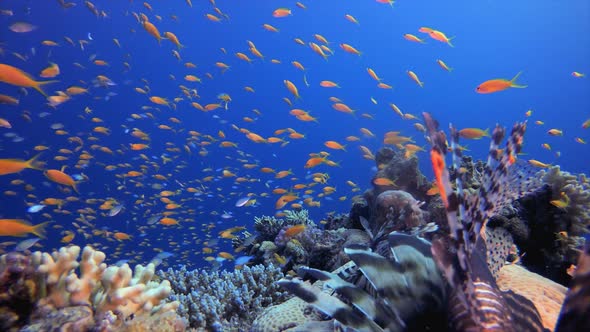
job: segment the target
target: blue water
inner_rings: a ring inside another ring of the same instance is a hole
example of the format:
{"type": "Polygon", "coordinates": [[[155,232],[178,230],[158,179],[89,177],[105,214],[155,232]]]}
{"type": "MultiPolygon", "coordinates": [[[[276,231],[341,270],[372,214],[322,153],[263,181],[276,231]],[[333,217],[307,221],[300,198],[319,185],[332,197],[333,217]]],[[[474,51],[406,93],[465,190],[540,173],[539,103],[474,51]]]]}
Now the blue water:
{"type": "MultiPolygon", "coordinates": [[[[424,110],[433,114],[445,128],[450,121],[458,127],[492,128],[497,123],[508,127],[516,121],[529,120],[523,158],[561,165],[566,171],[588,173],[589,146],[575,142],[576,136],[590,142],[589,132],[580,125],[590,117],[590,85],[588,77],[574,78],[572,72],[590,73],[590,3],[582,0],[572,0],[566,5],[556,1],[397,1],[393,7],[373,1],[303,1],[307,9],[298,8],[293,1],[215,1],[218,8],[230,18],[212,23],[205,14],[218,15],[209,1],[193,1],[192,9],[185,1],[151,1],[151,12],[139,1],[102,1],[95,4],[107,17],[97,17],[79,0],[74,8],[62,9],[57,1],[2,1],[0,9],[13,11],[14,16],[1,15],[1,61],[36,76],[52,61],[60,66],[59,82],[43,87],[49,95],[73,85],[90,88],[90,94],[76,96],[54,109],[47,106],[43,96],[31,88],[17,106],[2,105],[0,115],[14,126],[0,131],[0,158],[29,158],[38,144],[51,148],[41,156],[48,169],[66,168],[68,174],[84,173],[90,180],[79,184],[80,195],[65,192],[45,178],[42,172],[31,170],[0,177],[3,192],[0,201],[0,215],[4,218],[23,218],[35,223],[53,219],[47,238],[41,241],[44,251],[59,247],[65,230],[77,234],[71,244],[90,244],[107,252],[111,262],[128,258],[133,263],[145,263],[161,250],[175,253],[166,263],[206,266],[203,241],[217,238],[220,231],[233,226],[252,226],[254,216],[274,215],[277,196],[269,192],[276,187],[288,189],[298,183],[310,184],[309,172],[329,173],[328,185],[337,188],[333,194],[318,198],[323,186],[309,188],[322,207],[309,207],[310,215],[317,222],[330,212],[348,213],[351,198],[369,188],[376,164],[361,157],[360,144],[374,151],[381,146],[384,133],[395,130],[413,138],[419,146],[427,146],[423,135],[412,126],[416,121],[400,119],[387,104],[395,103],[402,111],[419,117],[424,110]],[[182,206],[173,217],[180,221],[180,226],[146,225],[147,218],[166,209],[157,195],[162,190],[182,191],[171,199],[182,206]],[[234,129],[232,124],[269,138],[276,129],[292,128],[307,138],[293,141],[281,149],[280,144],[256,144],[234,129]],[[145,13],[161,32],[172,31],[186,47],[180,50],[181,62],[171,54],[177,48],[167,39],[159,44],[138,22],[132,13],[145,13]],[[510,78],[523,71],[517,82],[529,87],[482,95],[474,89],[487,79],[510,78]],[[69,196],[80,198],[58,210],[48,207],[38,214],[26,213],[26,203],[37,203],[48,197],[64,199],[69,196]],[[202,147],[190,146],[190,155],[185,150],[190,129],[215,138],[205,157],[198,154],[202,147]],[[341,167],[318,166],[309,170],[303,167],[310,154],[326,150],[341,167]],[[232,97],[229,109],[203,113],[189,105],[194,100],[202,105],[217,103],[220,92],[232,97]],[[107,217],[90,199],[115,199],[126,208],[116,217],[107,217]],[[325,37],[334,53],[325,60],[307,46],[315,33],[325,37]],[[424,26],[440,30],[452,39],[453,48],[417,31],[424,26]],[[356,111],[354,116],[333,110],[328,97],[337,97],[356,111]],[[319,122],[300,122],[288,113],[294,107],[309,111],[319,122]],[[174,109],[150,103],[148,97],[154,95],[172,100],[181,96],[174,109]],[[28,33],[14,33],[6,27],[21,20],[38,28],[28,33]],[[84,140],[84,149],[70,155],[57,153],[62,148],[73,150],[77,145],[67,141],[73,135],[84,140]],[[293,171],[293,176],[282,179],[260,172],[259,167],[293,171]],[[117,84],[109,88],[91,87],[96,75],[105,75],[117,84]],[[233,203],[250,193],[258,198],[255,206],[236,208],[233,203]],[[366,71],[369,66],[393,89],[379,89],[366,71]],[[222,167],[253,181],[240,183],[220,176],[222,167]],[[130,136],[128,129],[139,128],[152,138],[149,143],[130,136]],[[93,156],[87,168],[75,168],[82,150],[93,156]],[[187,100],[178,85],[197,89],[200,99],[187,100]],[[226,134],[226,140],[237,143],[239,148],[219,148],[219,130],[226,134]],[[347,145],[345,151],[328,150],[323,144],[330,139],[347,145]],[[272,12],[278,7],[290,7],[292,16],[274,19],[272,12]],[[298,87],[301,98],[296,101],[282,81],[290,80],[298,87]],[[78,230],[80,214],[97,218],[89,221],[94,226],[78,230]],[[338,45],[348,43],[362,52],[361,56],[345,53],[338,45]],[[140,171],[146,166],[146,176],[132,179],[122,177],[130,170],[140,171]],[[265,56],[263,61],[248,52],[248,39],[265,56]],[[425,84],[422,89],[406,75],[407,70],[414,71],[425,84]],[[69,135],[56,135],[49,125],[60,122],[69,135]],[[148,143],[149,150],[130,151],[129,143],[148,143]],[[341,88],[329,89],[318,86],[321,80],[335,81],[341,88]],[[424,45],[402,38],[408,32],[426,40],[424,45]],[[131,240],[115,241],[112,231],[131,234],[131,240]],[[20,179],[34,187],[31,192],[9,182],[20,179]],[[303,64],[309,87],[303,82],[303,72],[291,65],[292,60],[303,64]],[[112,130],[108,136],[92,132],[99,124],[112,130]],[[185,188],[202,186],[207,190],[197,197],[185,188]],[[546,133],[550,128],[562,129],[565,135],[556,138],[546,133]],[[188,73],[202,78],[202,84],[184,81],[188,73]],[[254,61],[250,64],[235,57],[236,51],[246,54],[254,61]],[[454,69],[447,73],[436,64],[438,58],[454,69]],[[92,57],[109,62],[109,66],[98,66],[88,60],[92,57]],[[93,144],[111,148],[113,155],[91,148],[93,144]],[[265,22],[279,28],[278,34],[262,29],[265,22]],[[44,39],[60,43],[56,48],[40,45],[44,39]],[[149,95],[135,93],[134,88],[149,86],[149,95]],[[375,134],[374,138],[364,137],[359,128],[367,128],[375,134]],[[215,62],[226,63],[231,68],[222,74],[215,62]],[[354,193],[346,181],[355,182],[362,190],[354,193]],[[344,139],[352,134],[361,138],[360,142],[348,142],[344,139]],[[360,25],[345,20],[344,14],[354,15],[360,25]],[[25,140],[16,143],[6,133],[14,133],[25,140]],[[223,211],[233,212],[233,219],[221,219],[223,211]],[[259,164],[257,169],[244,169],[242,163],[259,164]],[[164,165],[161,155],[172,157],[174,161],[164,165]],[[154,180],[155,173],[167,176],[165,181],[154,180]],[[196,63],[197,69],[185,68],[184,62],[196,63]],[[28,61],[19,60],[12,52],[28,57],[28,61]],[[59,154],[70,158],[64,161],[53,160],[59,154]],[[164,186],[159,191],[150,187],[156,182],[164,186]],[[77,43],[74,47],[63,39],[67,36],[77,43]],[[207,176],[215,176],[212,182],[199,182],[207,176]],[[175,131],[156,128],[162,124],[172,127],[175,131]],[[105,170],[106,165],[119,165],[114,171],[105,170]],[[110,233],[92,235],[93,228],[110,233]],[[145,118],[130,121],[134,112],[145,118]],[[292,107],[283,102],[283,96],[294,102],[292,107]],[[91,117],[99,117],[104,123],[92,123],[91,117]],[[296,44],[294,38],[301,38],[307,45],[296,44]],[[551,144],[551,152],[540,146],[544,143],[551,144]],[[255,94],[244,90],[245,85],[255,89],[255,94]],[[171,116],[181,120],[180,124],[170,121],[171,116]],[[149,163],[139,156],[142,152],[149,158],[149,163]],[[121,49],[114,44],[113,38],[119,39],[121,49]],[[81,50],[78,40],[87,42],[81,50]],[[42,111],[51,115],[40,118],[42,111]],[[22,118],[27,113],[33,121],[22,118]]],[[[474,157],[484,158],[489,142],[485,140],[464,142],[474,157]]],[[[427,152],[418,153],[422,172],[432,177],[427,152]]],[[[1,82],[0,93],[19,97],[19,88],[1,82]]],[[[212,256],[221,250],[231,251],[228,240],[221,240],[212,256]]],[[[21,238],[1,237],[7,243],[21,238]]]]}

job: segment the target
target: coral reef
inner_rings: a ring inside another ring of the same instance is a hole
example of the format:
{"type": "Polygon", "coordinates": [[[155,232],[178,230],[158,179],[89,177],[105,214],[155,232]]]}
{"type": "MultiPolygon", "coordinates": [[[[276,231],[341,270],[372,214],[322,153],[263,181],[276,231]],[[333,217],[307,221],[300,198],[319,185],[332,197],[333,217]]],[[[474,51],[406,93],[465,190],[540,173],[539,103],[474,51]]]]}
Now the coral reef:
{"type": "Polygon", "coordinates": [[[533,193],[513,202],[512,207],[503,209],[501,214],[504,218],[505,227],[513,233],[517,245],[521,251],[526,253],[521,262],[530,270],[540,274],[564,285],[568,284],[571,278],[567,273],[567,269],[571,264],[575,264],[578,258],[579,250],[584,244],[584,235],[588,233],[588,228],[590,224],[590,185],[583,175],[576,176],[569,173],[560,171],[559,166],[537,172],[537,176],[545,185],[533,193]],[[562,207],[553,205],[562,197],[567,197],[567,205],[562,207]]]}
{"type": "Polygon", "coordinates": [[[285,219],[278,219],[274,217],[255,217],[255,228],[257,232],[253,241],[247,242],[254,236],[246,232],[233,241],[234,248],[242,247],[248,255],[253,255],[252,265],[272,262],[281,268],[285,272],[303,265],[321,268],[335,268],[346,262],[346,258],[342,254],[342,244],[347,241],[348,234],[344,228],[332,229],[321,229],[309,218],[308,211],[303,209],[298,211],[285,210],[285,219]],[[292,226],[304,225],[299,233],[291,234],[292,226]]]}
{"type": "Polygon", "coordinates": [[[254,217],[254,227],[258,234],[258,242],[267,241],[274,241],[280,231],[287,227],[300,224],[309,225],[315,225],[309,217],[308,211],[304,209],[298,211],[290,210],[283,211],[285,215],[284,219],[271,216],[254,217]]]}
{"type": "Polygon", "coordinates": [[[208,271],[200,270],[187,271],[185,267],[178,270],[157,271],[160,277],[170,280],[172,289],[171,298],[180,302],[178,312],[187,319],[191,327],[199,330],[214,331],[227,331],[248,330],[258,313],[267,307],[284,301],[289,297],[274,283],[284,276],[278,268],[271,265],[267,266],[258,265],[253,267],[244,266],[242,270],[231,272],[208,271]]]}
{"type": "Polygon", "coordinates": [[[0,258],[0,288],[7,289],[5,303],[12,303],[12,314],[8,314],[9,320],[3,320],[2,324],[10,323],[6,330],[23,328],[27,331],[44,331],[58,329],[85,331],[92,329],[125,331],[132,330],[131,326],[148,328],[145,322],[166,317],[171,331],[183,330],[184,326],[175,313],[178,302],[164,302],[171,290],[169,282],[165,280],[160,283],[151,281],[155,267],[152,263],[145,266],[137,265],[133,274],[128,264],[106,267],[104,253],[95,250],[88,246],[83,249],[81,261],[77,261],[81,247],[71,246],[62,248],[52,254],[36,252],[31,255],[16,253],[10,253],[0,258]],[[30,311],[23,311],[22,305],[28,305],[30,311]],[[80,275],[75,272],[79,267],[80,275]],[[20,306],[13,305],[20,302],[20,306]]]}
{"type": "Polygon", "coordinates": [[[425,201],[429,199],[426,193],[430,187],[430,183],[427,179],[420,171],[418,167],[418,158],[414,156],[406,159],[401,152],[397,152],[387,147],[383,147],[377,151],[375,159],[377,166],[379,169],[373,178],[386,178],[392,180],[396,185],[390,188],[383,186],[374,185],[374,195],[377,196],[382,192],[386,190],[393,189],[402,190],[409,193],[419,200],[425,201]]]}

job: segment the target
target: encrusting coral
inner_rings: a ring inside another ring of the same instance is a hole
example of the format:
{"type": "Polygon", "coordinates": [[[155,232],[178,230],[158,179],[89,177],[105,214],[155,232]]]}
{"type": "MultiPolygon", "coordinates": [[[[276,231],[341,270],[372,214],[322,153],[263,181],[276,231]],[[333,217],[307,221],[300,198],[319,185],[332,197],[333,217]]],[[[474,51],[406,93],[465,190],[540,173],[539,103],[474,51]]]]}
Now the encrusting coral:
{"type": "Polygon", "coordinates": [[[88,246],[84,248],[80,262],[77,261],[81,250],[79,246],[62,247],[52,254],[36,252],[31,255],[12,253],[3,256],[0,260],[0,271],[15,271],[15,267],[26,261],[26,266],[17,270],[21,276],[13,274],[0,280],[0,287],[6,288],[5,283],[16,278],[22,278],[21,287],[25,287],[30,295],[30,305],[34,308],[28,317],[19,317],[19,323],[28,324],[23,330],[30,331],[43,331],[64,328],[80,331],[90,330],[109,331],[149,330],[149,321],[157,320],[168,323],[162,325],[162,330],[175,331],[184,330],[183,324],[175,313],[178,302],[165,303],[171,291],[170,283],[165,280],[159,283],[151,281],[156,267],[152,264],[145,266],[138,265],[133,273],[127,264],[108,267],[104,262],[105,254],[88,246]]]}

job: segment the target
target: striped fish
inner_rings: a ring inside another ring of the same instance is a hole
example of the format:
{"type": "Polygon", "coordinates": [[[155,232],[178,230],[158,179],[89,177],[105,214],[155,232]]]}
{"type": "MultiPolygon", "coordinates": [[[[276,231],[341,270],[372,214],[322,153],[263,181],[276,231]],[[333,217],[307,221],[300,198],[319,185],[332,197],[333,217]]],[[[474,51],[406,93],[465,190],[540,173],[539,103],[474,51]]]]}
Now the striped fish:
{"type": "MultiPolygon", "coordinates": [[[[482,177],[481,186],[476,195],[465,196],[463,191],[464,175],[459,172],[456,177],[456,190],[453,190],[445,159],[448,148],[445,132],[439,130],[437,122],[427,113],[423,113],[431,147],[430,153],[437,184],[446,210],[447,220],[450,232],[449,236],[435,240],[431,246],[434,259],[449,283],[452,291],[449,301],[449,317],[451,326],[458,331],[544,331],[538,311],[529,300],[510,291],[504,292],[500,291],[486,263],[486,251],[485,242],[480,234],[489,218],[497,211],[499,203],[510,199],[505,196],[512,193],[510,179],[511,175],[510,168],[516,161],[516,156],[521,150],[526,123],[516,123],[503,151],[499,147],[505,135],[505,129],[497,125],[493,131],[487,160],[482,177]]],[[[459,132],[451,125],[450,133],[453,168],[459,169],[462,153],[458,143],[459,139],[459,132]]]]}
{"type": "Polygon", "coordinates": [[[338,274],[310,268],[300,268],[299,273],[307,275],[324,282],[324,287],[338,296],[333,296],[297,278],[280,280],[278,284],[313,306],[318,310],[336,320],[346,327],[361,331],[375,331],[440,330],[440,326],[446,326],[444,307],[446,303],[445,284],[432,258],[430,248],[431,244],[427,240],[402,233],[393,232],[387,236],[392,258],[387,258],[362,246],[351,246],[344,249],[367,281],[366,287],[362,287],[357,283],[352,283],[346,280],[353,273],[349,268],[338,274]]]}

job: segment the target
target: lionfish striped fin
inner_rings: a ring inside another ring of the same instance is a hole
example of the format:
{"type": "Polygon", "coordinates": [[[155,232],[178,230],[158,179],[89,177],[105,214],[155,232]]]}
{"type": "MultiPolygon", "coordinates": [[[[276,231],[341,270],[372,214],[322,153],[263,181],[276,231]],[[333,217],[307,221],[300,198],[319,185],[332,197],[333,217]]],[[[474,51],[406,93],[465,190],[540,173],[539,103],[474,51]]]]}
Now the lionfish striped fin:
{"type": "Polygon", "coordinates": [[[510,182],[512,175],[517,173],[510,170],[516,161],[516,155],[521,151],[523,139],[526,128],[526,122],[524,123],[516,123],[512,129],[511,134],[506,143],[505,149],[503,151],[498,147],[505,135],[505,129],[497,125],[493,132],[488,155],[487,163],[484,168],[481,186],[472,201],[466,201],[466,214],[464,217],[472,222],[470,233],[471,244],[475,243],[475,239],[479,237],[481,229],[492,215],[498,212],[502,204],[515,198],[519,193],[509,189],[513,186],[510,182]]]}
{"type": "Polygon", "coordinates": [[[503,152],[498,148],[505,134],[504,129],[497,125],[493,132],[487,162],[481,177],[477,195],[465,196],[463,189],[464,176],[459,170],[462,155],[458,145],[459,135],[456,129],[451,125],[451,149],[453,153],[453,165],[457,173],[456,181],[457,191],[445,190],[452,187],[444,159],[446,150],[445,135],[438,127],[438,123],[427,113],[423,113],[431,144],[431,157],[437,182],[445,205],[450,234],[446,241],[442,238],[435,240],[432,245],[433,257],[452,287],[449,310],[452,325],[459,331],[541,331],[542,327],[538,313],[531,302],[514,294],[501,292],[498,288],[486,262],[486,247],[480,232],[496,209],[512,195],[508,181],[512,176],[508,168],[516,162],[516,155],[521,149],[526,123],[517,123],[513,128],[511,135],[503,152]],[[516,309],[519,313],[513,314],[516,309]]]}
{"type": "MultiPolygon", "coordinates": [[[[402,238],[402,234],[392,234],[390,239],[392,244],[390,248],[393,259],[391,260],[360,246],[345,247],[344,251],[359,268],[374,290],[374,294],[396,311],[403,322],[414,321],[416,317],[424,314],[423,310],[427,308],[428,314],[441,311],[445,298],[445,285],[430,254],[423,255],[420,249],[416,249],[410,245],[398,244],[397,240],[402,238]]],[[[419,240],[410,241],[409,239],[402,239],[408,243],[415,244],[425,252],[427,244],[419,240]]]]}
{"type": "Polygon", "coordinates": [[[347,326],[354,328],[359,331],[376,332],[383,332],[382,328],[374,322],[339,299],[321,291],[320,289],[310,284],[299,279],[281,279],[276,283],[280,286],[313,306],[320,311],[347,326]]]}
{"type": "MultiPolygon", "coordinates": [[[[446,136],[443,131],[439,130],[439,123],[428,113],[424,112],[423,115],[428,134],[428,138],[431,144],[431,159],[437,185],[446,211],[447,221],[450,232],[450,236],[457,249],[456,252],[460,269],[455,271],[449,270],[450,264],[443,271],[450,282],[458,281],[455,274],[462,271],[467,271],[468,267],[468,259],[467,252],[465,248],[465,229],[457,214],[462,203],[459,198],[458,194],[453,190],[449,174],[445,160],[447,149],[446,136]]],[[[441,261],[446,259],[440,255],[441,261]]]]}
{"type": "Polygon", "coordinates": [[[407,295],[411,293],[409,287],[404,275],[404,268],[400,265],[395,265],[388,259],[361,246],[351,246],[345,248],[344,251],[359,268],[374,290],[376,294],[386,302],[391,308],[396,308],[402,317],[404,312],[413,306],[412,299],[407,295]]]}
{"type": "MultiPolygon", "coordinates": [[[[432,310],[441,310],[446,299],[445,284],[432,257],[431,243],[423,238],[397,232],[390,232],[388,239],[393,258],[396,264],[403,267],[403,276],[411,293],[408,295],[413,298],[416,304],[423,307],[423,302],[427,302],[432,310]]],[[[402,318],[406,319],[406,315],[402,313],[402,318]]]]}
{"type": "Polygon", "coordinates": [[[590,244],[587,244],[585,249],[580,255],[572,280],[571,286],[566,295],[557,324],[555,331],[559,332],[590,331],[590,244]]]}
{"type": "Polygon", "coordinates": [[[391,330],[401,330],[404,326],[397,313],[383,303],[377,301],[366,292],[354,285],[341,279],[338,275],[324,271],[305,267],[299,268],[299,273],[306,273],[319,280],[324,281],[324,286],[332,289],[355,307],[371,320],[382,326],[386,326],[391,330]],[[395,317],[398,319],[392,320],[391,317],[395,317]],[[391,326],[393,321],[395,326],[391,326]]]}

